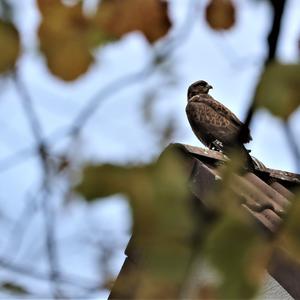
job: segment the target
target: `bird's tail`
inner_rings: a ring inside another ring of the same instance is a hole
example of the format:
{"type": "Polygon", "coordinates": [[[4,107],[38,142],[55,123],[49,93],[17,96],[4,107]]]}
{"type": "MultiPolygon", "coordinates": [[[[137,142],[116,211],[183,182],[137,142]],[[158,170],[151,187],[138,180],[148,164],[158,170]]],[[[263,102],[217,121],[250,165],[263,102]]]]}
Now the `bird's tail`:
{"type": "Polygon", "coordinates": [[[255,170],[255,163],[252,158],[250,154],[249,155],[250,151],[246,149],[244,145],[242,143],[241,148],[242,151],[241,151],[243,159],[244,165],[247,171],[254,172],[255,170]]]}
{"type": "Polygon", "coordinates": [[[250,154],[250,150],[246,149],[244,145],[242,144],[234,144],[236,145],[231,145],[226,149],[225,154],[227,154],[231,159],[235,157],[236,159],[238,156],[240,157],[242,162],[242,166],[241,171],[243,172],[247,171],[250,172],[254,172],[255,170],[255,165],[256,165],[252,158],[250,154]]]}

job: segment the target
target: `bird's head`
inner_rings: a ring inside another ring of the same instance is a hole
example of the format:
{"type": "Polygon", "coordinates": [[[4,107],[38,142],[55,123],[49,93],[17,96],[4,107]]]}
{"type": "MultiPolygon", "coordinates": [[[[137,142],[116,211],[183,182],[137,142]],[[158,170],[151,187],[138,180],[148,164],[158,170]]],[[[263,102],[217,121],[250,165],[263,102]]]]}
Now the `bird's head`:
{"type": "Polygon", "coordinates": [[[209,85],[206,81],[202,80],[198,81],[197,81],[190,85],[188,89],[188,93],[187,95],[188,99],[196,95],[203,94],[208,94],[209,90],[213,88],[211,85],[209,85]]]}

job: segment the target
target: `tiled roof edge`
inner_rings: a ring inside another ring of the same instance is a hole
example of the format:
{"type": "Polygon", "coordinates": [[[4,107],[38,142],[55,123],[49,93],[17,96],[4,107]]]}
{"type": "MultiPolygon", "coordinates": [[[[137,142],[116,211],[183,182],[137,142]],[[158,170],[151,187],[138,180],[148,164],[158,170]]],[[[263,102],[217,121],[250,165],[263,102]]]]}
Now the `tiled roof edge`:
{"type": "MultiPolygon", "coordinates": [[[[218,161],[227,161],[228,157],[224,154],[220,152],[208,149],[209,148],[202,148],[180,143],[174,143],[169,146],[178,148],[183,151],[194,155],[212,159],[218,161]]],[[[260,161],[256,158],[252,156],[253,160],[255,164],[255,169],[260,172],[267,173],[271,177],[281,180],[286,181],[297,184],[300,184],[300,175],[295,173],[280,170],[272,169],[267,167],[260,161]]]]}

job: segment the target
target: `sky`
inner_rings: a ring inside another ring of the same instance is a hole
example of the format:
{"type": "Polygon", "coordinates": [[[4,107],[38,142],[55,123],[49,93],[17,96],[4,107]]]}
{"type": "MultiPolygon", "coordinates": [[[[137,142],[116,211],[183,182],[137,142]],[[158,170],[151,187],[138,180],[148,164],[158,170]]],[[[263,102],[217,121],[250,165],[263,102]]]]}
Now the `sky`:
{"type": "MultiPolygon", "coordinates": [[[[170,58],[170,64],[145,80],[141,80],[112,95],[103,101],[86,126],[80,139],[73,149],[69,149],[81,165],[86,162],[102,163],[109,162],[121,164],[151,162],[160,154],[161,148],[153,125],[146,123],[142,116],[145,100],[145,94],[154,92],[157,96],[152,108],[153,123],[160,129],[170,118],[175,120],[176,130],[171,142],[202,146],[190,129],[185,113],[187,87],[195,80],[204,79],[214,86],[211,95],[228,107],[239,117],[243,119],[257,83],[266,51],[265,37],[269,29],[271,13],[266,1],[235,0],[238,10],[236,26],[228,32],[217,33],[208,28],[203,17],[203,6],[206,1],[194,1],[189,29],[170,58]]],[[[120,40],[95,51],[97,60],[88,73],[72,83],[65,83],[50,74],[37,48],[35,32],[39,22],[39,16],[33,0],[15,1],[17,9],[15,19],[22,35],[22,41],[26,50],[18,64],[21,77],[29,92],[42,125],[44,136],[48,136],[59,129],[68,126],[91,97],[96,97],[103,87],[115,79],[139,70],[147,63],[152,50],[140,33],[130,33],[120,40]]],[[[80,199],[75,199],[66,207],[61,206],[61,192],[59,188],[52,200],[56,213],[56,224],[57,238],[63,241],[59,250],[61,265],[65,271],[91,278],[100,275],[95,263],[98,254],[83,241],[87,235],[105,237],[120,245],[111,265],[111,272],[116,275],[124,259],[123,250],[129,238],[131,223],[127,201],[119,195],[93,204],[87,204],[80,199]],[[76,239],[68,238],[77,235],[76,239]]],[[[0,173],[0,214],[6,217],[1,219],[3,232],[0,236],[0,256],[11,256],[14,261],[28,263],[34,260],[37,267],[47,270],[47,264],[41,253],[43,243],[42,215],[37,211],[33,216],[18,253],[7,252],[12,246],[7,242],[14,224],[31,198],[37,191],[41,175],[36,158],[30,157],[14,167],[0,173]]],[[[295,171],[294,162],[285,138],[281,122],[265,111],[258,111],[251,125],[253,141],[248,146],[252,154],[269,167],[289,171],[295,171]]],[[[8,78],[1,82],[0,107],[1,132],[0,147],[0,162],[9,155],[35,144],[13,83],[8,78]]],[[[298,40],[300,36],[300,1],[289,0],[279,44],[278,55],[283,62],[293,63],[299,60],[298,40]]],[[[177,35],[186,21],[188,0],[170,0],[170,16],[174,25],[171,34],[177,35]]],[[[295,136],[300,133],[300,111],[292,116],[291,121],[295,136]]],[[[55,151],[63,150],[68,141],[62,138],[52,146],[55,151]]],[[[14,273],[1,271],[0,276],[7,278],[16,278],[14,273]]],[[[43,292],[49,287],[41,284],[39,290],[43,292]]],[[[23,277],[17,277],[20,281],[28,283],[23,277]]],[[[107,292],[96,296],[106,298],[107,292]]]]}

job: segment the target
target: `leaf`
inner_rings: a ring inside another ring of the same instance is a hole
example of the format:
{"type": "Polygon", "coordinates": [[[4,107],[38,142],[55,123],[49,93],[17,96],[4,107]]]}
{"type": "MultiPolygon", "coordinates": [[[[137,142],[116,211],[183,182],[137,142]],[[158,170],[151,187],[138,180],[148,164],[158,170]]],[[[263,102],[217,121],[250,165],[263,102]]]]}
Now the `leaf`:
{"type": "Polygon", "coordinates": [[[232,1],[228,0],[211,0],[207,6],[206,9],[206,20],[210,27],[215,30],[227,30],[231,28],[235,23],[235,18],[236,20],[235,14],[236,14],[235,10],[235,6],[233,5],[232,1]]]}
{"type": "Polygon", "coordinates": [[[74,5],[65,5],[61,0],[37,0],[37,4],[42,17],[38,32],[40,43],[40,48],[45,56],[49,70],[55,75],[66,81],[74,80],[86,72],[93,62],[92,50],[96,47],[120,38],[128,32],[140,30],[151,43],[165,35],[168,31],[171,25],[167,12],[167,2],[148,0],[141,1],[139,0],[102,0],[97,10],[93,15],[85,15],[83,9],[83,2],[81,1],[74,5]]]}
{"type": "Polygon", "coordinates": [[[180,158],[172,154],[164,154],[157,162],[149,165],[141,166],[128,167],[109,165],[89,166],[84,170],[82,183],[75,189],[84,195],[89,200],[118,193],[123,193],[128,196],[131,204],[134,222],[134,241],[135,247],[147,258],[144,262],[144,266],[151,276],[178,281],[182,280],[189,262],[189,257],[191,253],[190,245],[188,243],[194,228],[195,222],[187,197],[188,196],[187,183],[188,178],[180,158]]]}
{"type": "Polygon", "coordinates": [[[100,28],[101,28],[110,36],[117,38],[121,38],[123,35],[133,31],[141,31],[150,43],[153,43],[160,38],[166,35],[171,26],[171,22],[167,13],[168,3],[160,0],[115,0],[102,0],[96,16],[96,21],[100,28]]]}
{"type": "Polygon", "coordinates": [[[21,51],[21,47],[19,34],[16,28],[11,22],[5,21],[0,19],[0,73],[6,72],[10,70],[14,67],[19,56],[21,51]]]}
{"type": "Polygon", "coordinates": [[[66,81],[74,80],[87,71],[93,61],[92,51],[95,46],[101,41],[105,42],[103,34],[99,29],[95,27],[92,17],[84,15],[82,1],[72,6],[64,5],[60,0],[38,0],[37,2],[42,16],[42,20],[39,27],[38,32],[40,43],[40,48],[45,56],[49,70],[55,75],[66,81]]]}
{"type": "MultiPolygon", "coordinates": [[[[185,173],[183,165],[179,157],[170,155],[164,155],[158,162],[143,166],[135,166],[131,167],[111,165],[110,164],[86,167],[83,173],[82,182],[76,187],[76,191],[85,196],[87,200],[93,200],[100,197],[104,197],[119,193],[123,193],[129,197],[133,208],[134,216],[136,223],[143,224],[145,220],[153,223],[152,228],[145,228],[145,231],[149,229],[158,233],[166,233],[173,232],[176,227],[180,227],[177,223],[175,216],[181,218],[187,208],[186,198],[188,193],[187,188],[187,181],[188,177],[185,173]],[[164,218],[159,219],[162,212],[164,214],[164,218]],[[172,207],[172,213],[168,214],[170,207],[172,207]],[[169,227],[170,222],[174,223],[172,228],[169,227]]],[[[188,219],[184,221],[189,224],[191,223],[188,219]]],[[[179,228],[176,229],[177,233],[180,233],[179,228]]]]}
{"type": "Polygon", "coordinates": [[[53,74],[58,76],[67,81],[71,81],[76,79],[77,77],[86,72],[91,64],[94,60],[91,54],[85,44],[80,44],[75,41],[66,41],[56,48],[54,47],[49,50],[46,48],[45,53],[47,56],[47,63],[48,67],[52,72],[53,74]]]}
{"type": "Polygon", "coordinates": [[[267,109],[275,115],[280,117],[286,121],[292,113],[297,109],[300,103],[300,64],[282,64],[275,62],[268,64],[263,74],[260,82],[256,91],[255,98],[256,107],[259,108],[263,107],[267,109]]]}
{"type": "Polygon", "coordinates": [[[205,249],[205,255],[221,274],[223,279],[220,289],[221,299],[243,299],[252,298],[256,293],[259,287],[264,274],[268,259],[270,248],[257,233],[255,228],[241,218],[232,215],[223,217],[211,231],[206,242],[205,249]]]}
{"type": "Polygon", "coordinates": [[[23,287],[15,283],[11,282],[5,282],[0,285],[0,289],[3,289],[7,291],[11,292],[15,294],[24,295],[28,294],[28,291],[23,287]]]}

